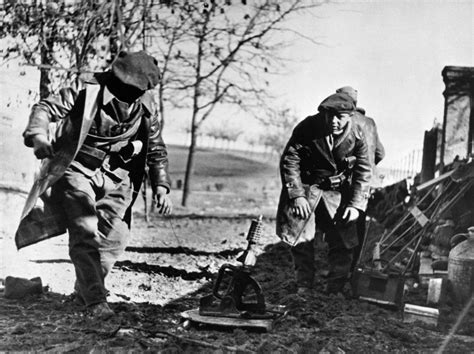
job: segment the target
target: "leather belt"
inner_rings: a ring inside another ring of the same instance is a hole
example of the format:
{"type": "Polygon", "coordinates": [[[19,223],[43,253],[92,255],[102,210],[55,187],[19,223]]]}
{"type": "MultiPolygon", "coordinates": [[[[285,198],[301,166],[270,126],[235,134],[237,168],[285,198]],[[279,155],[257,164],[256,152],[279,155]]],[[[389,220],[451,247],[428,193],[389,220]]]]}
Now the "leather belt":
{"type": "Polygon", "coordinates": [[[89,169],[94,170],[100,167],[104,161],[107,156],[107,152],[106,151],[83,144],[81,148],[75,158],[75,161],[81,162],[81,164],[89,169]]]}

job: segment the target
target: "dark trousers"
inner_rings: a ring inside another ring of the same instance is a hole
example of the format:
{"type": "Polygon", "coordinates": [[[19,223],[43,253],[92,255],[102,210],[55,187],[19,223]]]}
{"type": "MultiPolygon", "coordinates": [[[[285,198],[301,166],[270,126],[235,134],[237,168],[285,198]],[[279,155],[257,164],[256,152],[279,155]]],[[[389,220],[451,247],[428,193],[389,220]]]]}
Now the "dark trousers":
{"type": "Polygon", "coordinates": [[[53,195],[61,204],[66,216],[69,235],[69,254],[75,268],[76,278],[76,290],[84,300],[87,306],[106,301],[107,293],[104,282],[106,276],[125,249],[129,234],[129,226],[123,219],[132,199],[132,189],[128,178],[121,182],[115,182],[104,173],[99,170],[91,178],[70,168],[65,174],[53,187],[53,195]]]}
{"type": "Polygon", "coordinates": [[[351,266],[351,271],[353,271],[358,262],[361,255],[362,248],[365,240],[365,236],[367,227],[366,222],[366,213],[364,212],[360,212],[360,215],[357,221],[357,235],[359,243],[358,244],[354,249],[352,265],[351,266]]]}
{"type": "Polygon", "coordinates": [[[325,240],[328,244],[328,260],[329,268],[328,281],[344,279],[348,277],[353,258],[353,249],[349,249],[345,246],[340,232],[334,225],[333,220],[329,214],[322,199],[311,216],[296,245],[291,248],[295,270],[297,286],[302,287],[312,287],[315,274],[315,258],[314,238],[317,226],[325,235],[325,240]]]}

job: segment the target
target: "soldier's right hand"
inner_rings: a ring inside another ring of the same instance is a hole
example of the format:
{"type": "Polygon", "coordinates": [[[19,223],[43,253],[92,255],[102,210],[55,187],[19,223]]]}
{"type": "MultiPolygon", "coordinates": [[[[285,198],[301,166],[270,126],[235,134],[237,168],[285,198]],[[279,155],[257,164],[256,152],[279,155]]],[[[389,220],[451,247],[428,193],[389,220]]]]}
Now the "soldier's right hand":
{"type": "Polygon", "coordinates": [[[39,159],[43,159],[48,157],[52,157],[54,155],[54,151],[51,143],[46,136],[39,134],[38,134],[32,137],[32,139],[34,152],[35,156],[39,159]]]}
{"type": "Polygon", "coordinates": [[[296,216],[301,218],[304,219],[308,218],[311,213],[311,210],[310,205],[308,201],[305,197],[298,197],[293,200],[293,209],[292,207],[293,212],[296,216]]]}

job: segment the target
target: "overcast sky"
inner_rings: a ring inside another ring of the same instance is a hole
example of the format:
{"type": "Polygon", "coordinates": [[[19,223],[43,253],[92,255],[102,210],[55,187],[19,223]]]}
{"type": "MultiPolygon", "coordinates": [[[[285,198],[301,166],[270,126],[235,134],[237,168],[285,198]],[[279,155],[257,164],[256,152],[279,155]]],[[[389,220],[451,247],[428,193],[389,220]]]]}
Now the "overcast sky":
{"type": "Polygon", "coordinates": [[[315,113],[319,102],[340,86],[351,85],[359,90],[359,106],[364,107],[368,115],[376,119],[381,138],[386,148],[387,158],[384,165],[388,165],[422,145],[424,131],[431,128],[435,117],[442,122],[444,105],[442,70],[446,65],[474,66],[473,59],[474,19],[473,15],[474,1],[469,0],[461,1],[346,1],[325,5],[317,11],[318,18],[305,18],[294,26],[306,34],[310,33],[324,45],[317,46],[303,41],[290,52],[304,62],[289,67],[291,72],[284,78],[280,78],[273,83],[281,94],[284,103],[295,108],[302,117],[315,113]]]}

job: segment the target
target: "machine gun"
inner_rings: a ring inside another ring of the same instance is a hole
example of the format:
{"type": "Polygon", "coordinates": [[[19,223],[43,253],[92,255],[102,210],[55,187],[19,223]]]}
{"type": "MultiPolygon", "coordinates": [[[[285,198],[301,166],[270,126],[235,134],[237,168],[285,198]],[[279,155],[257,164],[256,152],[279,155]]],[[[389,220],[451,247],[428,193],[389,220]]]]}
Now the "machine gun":
{"type": "Polygon", "coordinates": [[[199,314],[205,316],[218,316],[240,318],[271,318],[273,314],[266,313],[266,306],[263,293],[261,288],[257,281],[250,275],[252,269],[256,263],[256,256],[255,247],[261,236],[262,228],[262,216],[252,221],[247,237],[248,244],[246,249],[236,260],[241,263],[240,267],[229,264],[224,264],[219,270],[218,275],[213,286],[213,290],[212,294],[202,297],[200,301],[199,314]],[[247,302],[250,297],[253,301],[247,302]]]}
{"type": "Polygon", "coordinates": [[[245,327],[271,330],[274,320],[282,318],[286,313],[282,306],[266,304],[261,287],[255,279],[251,276],[251,272],[255,265],[257,260],[255,248],[262,234],[262,216],[252,220],[247,236],[247,249],[236,259],[241,265],[223,264],[213,285],[212,293],[201,298],[198,310],[189,310],[181,315],[187,320],[204,324],[219,325],[234,327],[245,327]]]}

